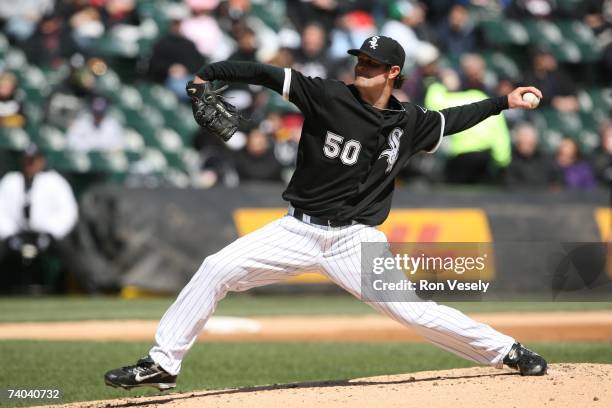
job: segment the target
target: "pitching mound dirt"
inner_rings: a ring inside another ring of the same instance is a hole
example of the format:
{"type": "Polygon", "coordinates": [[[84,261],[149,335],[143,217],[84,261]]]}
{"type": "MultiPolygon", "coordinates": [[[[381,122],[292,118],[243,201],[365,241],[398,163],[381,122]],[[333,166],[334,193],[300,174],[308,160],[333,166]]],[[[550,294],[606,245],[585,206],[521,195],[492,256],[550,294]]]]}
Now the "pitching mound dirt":
{"type": "Polygon", "coordinates": [[[586,407],[608,407],[612,405],[612,365],[594,364],[555,364],[550,366],[548,375],[541,377],[522,377],[512,371],[478,367],[474,368],[424,372],[400,375],[363,378],[350,380],[265,386],[215,391],[205,391],[182,394],[164,394],[158,397],[121,399],[64,405],[64,407],[86,407],[91,408],[136,406],[141,407],[161,406],[165,408],[177,407],[188,408],[213,407],[235,408],[250,407],[351,407],[414,407],[425,406],[429,408],[451,407],[455,408],[492,407],[506,408],[541,407],[569,408],[586,407]]]}

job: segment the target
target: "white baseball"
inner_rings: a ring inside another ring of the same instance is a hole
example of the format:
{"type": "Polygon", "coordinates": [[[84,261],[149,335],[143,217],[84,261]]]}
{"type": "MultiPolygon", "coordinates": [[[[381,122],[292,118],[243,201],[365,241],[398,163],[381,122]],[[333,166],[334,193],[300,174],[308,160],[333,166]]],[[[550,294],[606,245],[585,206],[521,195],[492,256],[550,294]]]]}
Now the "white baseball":
{"type": "Polygon", "coordinates": [[[534,109],[539,105],[540,101],[540,100],[534,93],[530,92],[527,92],[522,95],[523,102],[524,101],[530,104],[532,109],[534,109]]]}

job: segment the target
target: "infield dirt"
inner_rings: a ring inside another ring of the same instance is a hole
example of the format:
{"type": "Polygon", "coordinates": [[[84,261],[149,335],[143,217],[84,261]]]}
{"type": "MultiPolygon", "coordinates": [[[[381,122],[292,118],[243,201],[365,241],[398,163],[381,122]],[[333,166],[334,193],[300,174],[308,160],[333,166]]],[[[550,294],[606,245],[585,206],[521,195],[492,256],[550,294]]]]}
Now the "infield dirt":
{"type": "MultiPolygon", "coordinates": [[[[246,319],[212,317],[199,339],[205,341],[357,341],[377,342],[394,341],[423,342],[424,340],[413,331],[384,316],[376,315],[365,315],[361,316],[303,316],[257,317],[246,319]]],[[[582,312],[469,314],[474,318],[524,342],[537,341],[574,341],[607,342],[612,340],[612,311],[584,311],[582,312]]],[[[113,341],[152,341],[158,321],[141,320],[117,321],[108,320],[102,321],[7,323],[0,324],[0,339],[75,340],[113,341]]]]}
{"type": "Polygon", "coordinates": [[[515,372],[485,367],[423,372],[399,375],[373,377],[339,381],[274,385],[236,389],[167,394],[154,397],[130,398],[69,404],[62,407],[102,408],[138,406],[143,407],[185,408],[214,407],[236,408],[249,407],[344,407],[348,408],[425,406],[429,408],[452,407],[456,408],[489,407],[512,408],[535,407],[608,407],[612,405],[612,365],[596,364],[555,364],[550,366],[548,375],[540,377],[522,377],[515,372]]]}

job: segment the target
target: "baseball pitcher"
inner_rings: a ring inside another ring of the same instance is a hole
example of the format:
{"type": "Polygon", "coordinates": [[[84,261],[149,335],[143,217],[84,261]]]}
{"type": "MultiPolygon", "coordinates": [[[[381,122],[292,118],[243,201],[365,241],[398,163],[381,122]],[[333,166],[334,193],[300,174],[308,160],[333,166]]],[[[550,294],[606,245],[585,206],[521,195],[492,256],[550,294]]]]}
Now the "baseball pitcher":
{"type": "MultiPolygon", "coordinates": [[[[413,103],[399,102],[391,93],[401,85],[405,52],[395,40],[382,36],[371,36],[358,48],[347,52],[357,57],[354,85],[347,85],[339,81],[306,77],[295,70],[250,62],[219,62],[203,67],[187,85],[196,122],[227,141],[237,129],[238,113],[213,88],[209,81],[216,80],[262,85],[276,91],[299,108],[305,117],[298,153],[296,170],[282,197],[289,202],[288,214],[256,231],[238,239],[217,253],[207,257],[198,270],[160,321],[153,346],[146,357],[132,365],[112,370],[105,374],[106,385],[127,388],[150,386],[163,390],[175,387],[182,361],[221,299],[230,291],[239,291],[284,280],[307,270],[319,269],[337,284],[358,298],[361,294],[361,242],[386,242],[386,236],[375,227],[384,222],[390,211],[395,177],[413,155],[421,151],[435,153],[444,136],[460,132],[507,108],[532,108],[521,96],[529,91],[542,98],[541,92],[533,87],[519,87],[506,96],[438,111],[429,111],[413,103]]],[[[514,339],[451,308],[431,302],[368,302],[373,308],[414,329],[430,342],[471,361],[500,368],[504,365],[517,369],[523,375],[544,375],[548,365],[542,357],[524,347],[514,339]]]]}

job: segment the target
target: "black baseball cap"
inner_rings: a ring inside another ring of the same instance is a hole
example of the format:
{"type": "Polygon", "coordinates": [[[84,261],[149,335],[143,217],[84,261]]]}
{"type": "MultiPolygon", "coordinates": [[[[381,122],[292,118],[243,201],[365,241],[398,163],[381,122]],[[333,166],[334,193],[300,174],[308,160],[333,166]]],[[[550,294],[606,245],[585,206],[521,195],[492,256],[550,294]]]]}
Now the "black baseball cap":
{"type": "Polygon", "coordinates": [[[352,49],[348,50],[349,54],[356,56],[360,54],[364,54],[373,59],[389,65],[397,65],[402,69],[405,59],[405,53],[401,45],[396,41],[389,37],[376,35],[368,38],[364,41],[360,49],[352,49]]]}

